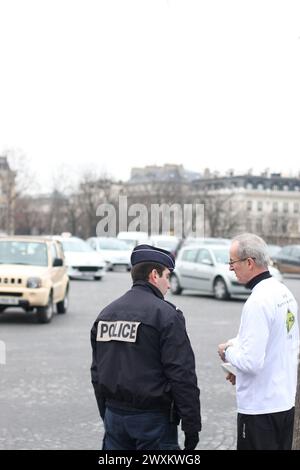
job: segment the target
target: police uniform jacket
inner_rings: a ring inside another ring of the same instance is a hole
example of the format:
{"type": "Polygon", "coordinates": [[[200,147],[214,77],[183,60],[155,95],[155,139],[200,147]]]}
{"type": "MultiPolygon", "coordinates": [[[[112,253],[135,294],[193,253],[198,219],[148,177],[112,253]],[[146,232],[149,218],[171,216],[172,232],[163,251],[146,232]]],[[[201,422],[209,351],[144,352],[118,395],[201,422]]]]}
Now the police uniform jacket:
{"type": "Polygon", "coordinates": [[[201,431],[200,402],[200,392],[197,386],[194,356],[186,330],[182,312],[169,302],[165,301],[160,291],[150,283],[138,280],[127,293],[107,306],[99,315],[91,331],[91,341],[93,353],[93,360],[91,370],[93,384],[101,416],[104,416],[105,404],[125,409],[152,410],[166,410],[168,413],[173,406],[182,422],[182,429],[186,432],[201,431]]]}

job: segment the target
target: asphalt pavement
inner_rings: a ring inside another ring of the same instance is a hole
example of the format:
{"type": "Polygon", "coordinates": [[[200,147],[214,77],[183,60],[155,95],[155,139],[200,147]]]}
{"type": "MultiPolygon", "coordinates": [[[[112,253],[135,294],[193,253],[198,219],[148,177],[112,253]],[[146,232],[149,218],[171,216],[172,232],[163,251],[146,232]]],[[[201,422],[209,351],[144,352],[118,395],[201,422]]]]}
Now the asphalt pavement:
{"type": "MultiPolygon", "coordinates": [[[[6,365],[0,364],[0,449],[100,449],[103,433],[103,428],[98,412],[90,380],[91,349],[89,340],[91,327],[100,310],[108,303],[126,291],[131,286],[130,273],[110,271],[102,281],[71,281],[70,304],[69,312],[64,315],[56,315],[50,324],[38,324],[34,313],[25,313],[20,310],[8,310],[0,315],[0,340],[6,345],[6,365]]],[[[201,395],[203,427],[197,449],[234,449],[236,436],[236,417],[235,388],[225,378],[217,352],[217,344],[236,335],[244,299],[221,301],[189,292],[179,296],[167,295],[168,300],[176,304],[184,313],[190,339],[195,353],[198,379],[201,395]]],[[[300,303],[299,279],[286,279],[285,281],[300,303]]],[[[183,445],[183,435],[180,431],[180,441],[183,445]]]]}

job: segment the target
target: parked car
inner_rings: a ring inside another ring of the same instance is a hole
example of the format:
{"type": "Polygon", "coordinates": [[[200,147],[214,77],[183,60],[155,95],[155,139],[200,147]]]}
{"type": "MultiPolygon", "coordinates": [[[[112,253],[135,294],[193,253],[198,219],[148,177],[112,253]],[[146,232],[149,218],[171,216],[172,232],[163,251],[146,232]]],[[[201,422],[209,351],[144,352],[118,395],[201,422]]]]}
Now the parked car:
{"type": "Polygon", "coordinates": [[[50,238],[13,236],[9,237],[1,237],[0,242],[0,313],[9,307],[22,307],[26,312],[35,310],[39,323],[48,323],[52,320],[55,304],[57,313],[62,314],[66,313],[68,306],[69,280],[62,247],[60,243],[50,238]]]}
{"type": "Polygon", "coordinates": [[[55,239],[59,240],[62,244],[68,269],[68,274],[71,279],[75,279],[92,278],[100,281],[105,273],[105,263],[100,253],[98,253],[90,247],[90,245],[83,240],[79,238],[71,236],[55,236],[55,239]]]}
{"type": "MultiPolygon", "coordinates": [[[[229,298],[233,295],[247,295],[251,292],[237,280],[234,272],[229,270],[228,261],[229,263],[229,248],[223,245],[192,245],[181,248],[176,261],[176,267],[170,278],[170,286],[172,294],[180,294],[185,289],[201,291],[202,293],[214,295],[216,299],[224,300],[229,298]]],[[[271,266],[269,268],[271,274],[282,282],[282,277],[278,270],[271,266]]]]}
{"type": "Polygon", "coordinates": [[[271,260],[273,261],[274,257],[281,251],[282,247],[277,245],[272,244],[268,244],[267,246],[268,248],[268,252],[271,260]]]}
{"type": "Polygon", "coordinates": [[[176,252],[178,246],[180,242],[180,240],[177,236],[169,235],[165,235],[161,234],[163,235],[151,235],[150,238],[150,245],[170,251],[175,256],[176,252]]]}
{"type": "Polygon", "coordinates": [[[124,231],[118,233],[117,238],[126,242],[130,249],[133,250],[134,247],[140,244],[149,244],[149,238],[147,233],[145,232],[134,231],[124,232],[124,231]]]}
{"type": "Polygon", "coordinates": [[[132,251],[126,243],[122,240],[116,238],[110,237],[92,237],[87,240],[87,242],[91,247],[94,250],[100,253],[102,257],[106,264],[106,269],[111,270],[122,267],[128,270],[132,269],[130,260],[132,251]]]}
{"type": "Polygon", "coordinates": [[[288,245],[283,247],[277,254],[273,256],[273,261],[274,265],[278,268],[281,273],[300,274],[300,245],[288,245]]]}
{"type": "Polygon", "coordinates": [[[184,239],[184,246],[196,244],[199,245],[204,245],[202,244],[209,245],[230,245],[232,240],[224,238],[204,237],[194,237],[190,236],[184,239]]]}

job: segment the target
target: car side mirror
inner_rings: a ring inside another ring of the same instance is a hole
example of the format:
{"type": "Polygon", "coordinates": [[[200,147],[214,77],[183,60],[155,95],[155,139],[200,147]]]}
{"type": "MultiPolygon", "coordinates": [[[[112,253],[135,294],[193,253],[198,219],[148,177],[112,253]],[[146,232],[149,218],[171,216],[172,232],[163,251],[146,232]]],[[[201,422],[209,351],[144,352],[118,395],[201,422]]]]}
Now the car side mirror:
{"type": "Polygon", "coordinates": [[[58,267],[63,266],[63,260],[60,258],[55,258],[53,261],[53,267],[58,267]]]}

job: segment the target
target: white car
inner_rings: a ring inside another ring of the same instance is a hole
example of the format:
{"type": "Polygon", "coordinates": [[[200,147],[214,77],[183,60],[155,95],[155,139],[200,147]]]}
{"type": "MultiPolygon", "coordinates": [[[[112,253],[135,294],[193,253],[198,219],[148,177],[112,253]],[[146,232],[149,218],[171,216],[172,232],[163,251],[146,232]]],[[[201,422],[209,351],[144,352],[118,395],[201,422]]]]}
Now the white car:
{"type": "MultiPolygon", "coordinates": [[[[238,281],[234,272],[229,270],[229,248],[224,245],[190,245],[181,249],[176,260],[176,267],[170,278],[170,286],[172,294],[180,294],[183,289],[196,290],[206,294],[210,294],[214,295],[216,299],[223,300],[228,299],[233,295],[249,295],[251,291],[238,281]]],[[[282,282],[282,276],[278,270],[272,266],[269,266],[270,274],[282,282]]]]}
{"type": "Polygon", "coordinates": [[[184,246],[196,244],[197,245],[231,245],[232,240],[230,239],[224,238],[206,237],[200,238],[202,237],[192,237],[190,236],[186,238],[185,239],[183,244],[184,246]]]}
{"type": "Polygon", "coordinates": [[[68,274],[70,279],[79,278],[77,279],[88,278],[92,278],[100,281],[105,273],[105,263],[101,255],[95,251],[82,239],[75,237],[70,237],[56,236],[54,238],[59,240],[62,244],[64,252],[66,264],[68,268],[68,274]]]}
{"type": "Polygon", "coordinates": [[[130,249],[133,250],[134,247],[141,244],[149,244],[149,238],[147,233],[145,232],[132,231],[126,232],[123,231],[118,233],[117,238],[126,242],[130,249]]]}
{"type": "Polygon", "coordinates": [[[87,240],[87,242],[91,247],[91,248],[100,253],[102,257],[106,264],[106,270],[112,270],[116,268],[124,268],[129,271],[131,268],[131,263],[130,261],[132,250],[124,241],[116,238],[110,237],[92,237],[87,240]]]}
{"type": "Polygon", "coordinates": [[[176,250],[179,244],[180,240],[177,236],[169,235],[165,235],[161,234],[163,235],[151,235],[150,238],[150,244],[156,247],[164,249],[169,251],[174,254],[176,253],[176,250]]]}

